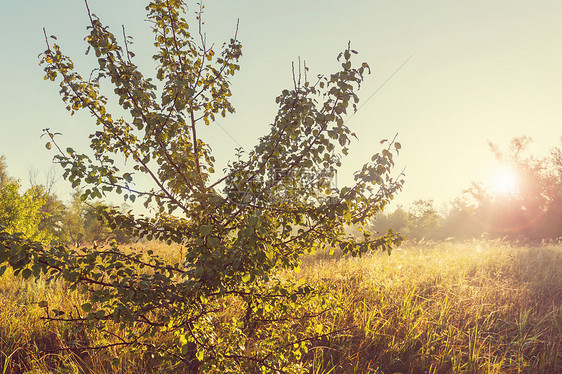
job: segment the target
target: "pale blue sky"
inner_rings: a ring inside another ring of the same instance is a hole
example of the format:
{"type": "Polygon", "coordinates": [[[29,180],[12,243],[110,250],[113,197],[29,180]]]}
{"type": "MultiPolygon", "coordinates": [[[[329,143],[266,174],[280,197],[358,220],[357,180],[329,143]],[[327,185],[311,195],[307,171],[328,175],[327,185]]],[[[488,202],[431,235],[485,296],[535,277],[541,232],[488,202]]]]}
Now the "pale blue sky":
{"type": "MultiPolygon", "coordinates": [[[[367,61],[373,69],[359,94],[365,100],[415,51],[413,58],[347,123],[359,136],[339,178],[340,187],[379,147],[379,140],[398,133],[403,149],[398,160],[397,172],[407,165],[405,189],[396,200],[405,205],[417,198],[434,198],[439,205],[459,195],[472,181],[489,178],[492,156],[488,149],[487,140],[506,145],[513,136],[529,135],[535,140],[533,152],[544,153],[561,142],[562,128],[562,1],[466,0],[338,1],[334,0],[280,1],[207,1],[205,15],[208,40],[221,44],[231,36],[238,17],[240,21],[239,38],[243,45],[242,69],[233,82],[233,101],[238,113],[219,122],[245,149],[250,149],[260,135],[265,133],[275,114],[274,98],[291,83],[291,62],[300,57],[306,61],[313,74],[330,73],[338,67],[335,58],[350,40],[359,53],[357,62],[367,61]]],[[[10,174],[27,182],[30,168],[40,169],[40,175],[49,169],[52,154],[46,150],[40,136],[44,127],[63,133],[62,144],[85,149],[91,122],[87,115],[69,116],[58,95],[58,86],[43,80],[37,56],[45,47],[41,27],[46,27],[48,33],[57,35],[65,53],[73,57],[80,71],[86,75],[93,63],[84,56],[87,18],[83,2],[78,0],[27,0],[5,2],[0,13],[1,48],[3,57],[0,61],[0,153],[7,157],[10,174]]],[[[138,1],[89,0],[90,8],[119,34],[122,23],[136,40],[131,49],[137,53],[137,63],[151,71],[152,35],[144,18],[144,4],[138,1]]],[[[214,126],[202,131],[216,152],[219,165],[224,165],[237,145],[220,127],[214,126]]],[[[55,187],[62,196],[70,191],[63,180],[55,187]]]]}

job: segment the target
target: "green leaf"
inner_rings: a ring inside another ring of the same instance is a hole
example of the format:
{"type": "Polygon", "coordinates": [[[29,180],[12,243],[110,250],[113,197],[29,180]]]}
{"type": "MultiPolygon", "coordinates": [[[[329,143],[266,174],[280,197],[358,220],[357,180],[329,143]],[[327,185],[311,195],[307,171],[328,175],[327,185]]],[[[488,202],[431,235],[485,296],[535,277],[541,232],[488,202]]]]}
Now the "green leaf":
{"type": "Polygon", "coordinates": [[[59,317],[65,314],[65,312],[60,310],[54,309],[52,311],[55,316],[55,317],[59,317]]]}
{"type": "Polygon", "coordinates": [[[204,236],[208,236],[212,230],[213,229],[213,225],[203,225],[199,227],[199,229],[200,233],[204,236]]]}
{"type": "Polygon", "coordinates": [[[81,309],[86,312],[89,312],[91,310],[92,306],[92,304],[90,303],[85,303],[81,305],[81,309]]]}
{"type": "Polygon", "coordinates": [[[21,274],[24,279],[28,279],[32,274],[32,273],[31,269],[27,268],[23,270],[21,274]]]}
{"type": "Polygon", "coordinates": [[[15,256],[21,252],[22,248],[19,244],[15,243],[10,246],[10,254],[11,256],[15,256]]]}

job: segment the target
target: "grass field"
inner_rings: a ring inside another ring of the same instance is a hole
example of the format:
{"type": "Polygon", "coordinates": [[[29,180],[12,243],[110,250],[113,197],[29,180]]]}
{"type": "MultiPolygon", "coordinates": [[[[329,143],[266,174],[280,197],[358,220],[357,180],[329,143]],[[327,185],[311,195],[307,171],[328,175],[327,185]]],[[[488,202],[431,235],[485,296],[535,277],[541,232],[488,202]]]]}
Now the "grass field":
{"type": "MultiPolygon", "coordinates": [[[[299,273],[284,276],[326,282],[342,306],[339,310],[323,316],[339,333],[317,340],[305,358],[311,362],[311,373],[562,373],[562,246],[514,247],[497,242],[490,242],[444,243],[427,246],[405,246],[390,255],[376,253],[359,259],[319,253],[306,257],[299,273]]],[[[48,286],[41,282],[23,281],[6,273],[0,280],[0,368],[6,373],[112,373],[111,360],[119,358],[118,373],[166,372],[167,369],[125,353],[111,350],[96,351],[81,354],[57,350],[70,341],[96,342],[96,333],[62,324],[46,324],[39,318],[44,311],[36,304],[40,300],[48,300],[51,306],[67,310],[79,307],[81,301],[78,296],[68,292],[61,283],[48,286]]]]}

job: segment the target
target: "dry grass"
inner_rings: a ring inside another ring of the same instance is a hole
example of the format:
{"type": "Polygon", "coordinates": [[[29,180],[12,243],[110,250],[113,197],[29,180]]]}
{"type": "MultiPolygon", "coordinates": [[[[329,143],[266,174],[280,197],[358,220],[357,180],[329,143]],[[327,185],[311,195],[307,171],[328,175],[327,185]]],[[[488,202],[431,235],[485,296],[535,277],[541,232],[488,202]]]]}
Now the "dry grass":
{"type": "Polygon", "coordinates": [[[454,372],[471,373],[562,373],[562,247],[517,248],[474,243],[470,244],[444,244],[431,248],[407,248],[393,252],[393,256],[375,255],[364,259],[342,258],[335,260],[314,256],[307,259],[307,265],[300,276],[310,279],[325,278],[333,287],[333,291],[341,301],[344,311],[331,316],[333,325],[339,328],[349,327],[349,333],[319,341],[313,355],[315,373],[446,373],[454,372]]]}
{"type": "MultiPolygon", "coordinates": [[[[287,276],[326,282],[341,304],[341,309],[324,317],[334,328],[345,332],[316,341],[308,356],[314,373],[562,373],[562,247],[551,246],[519,248],[490,243],[438,244],[433,247],[405,247],[389,256],[385,254],[374,254],[361,259],[327,256],[321,253],[305,257],[300,273],[287,276]]],[[[71,310],[81,305],[80,296],[68,291],[63,284],[56,283],[46,286],[43,282],[23,281],[7,273],[0,280],[0,367],[7,373],[134,373],[167,372],[158,363],[114,351],[79,352],[56,351],[70,341],[95,342],[102,338],[95,333],[68,325],[47,323],[40,319],[44,312],[36,303],[46,299],[52,308],[71,310]],[[120,364],[113,368],[109,362],[118,357],[120,364]]],[[[150,246],[172,262],[179,260],[179,248],[150,246]]]]}

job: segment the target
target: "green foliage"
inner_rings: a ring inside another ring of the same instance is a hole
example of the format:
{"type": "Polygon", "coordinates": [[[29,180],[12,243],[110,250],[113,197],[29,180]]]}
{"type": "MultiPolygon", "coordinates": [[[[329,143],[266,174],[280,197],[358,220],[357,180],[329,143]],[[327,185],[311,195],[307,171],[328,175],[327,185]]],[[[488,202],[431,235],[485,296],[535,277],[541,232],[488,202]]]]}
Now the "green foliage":
{"type": "Polygon", "coordinates": [[[80,198],[82,192],[78,190],[73,193],[71,202],[70,203],[66,210],[66,214],[64,222],[64,227],[65,235],[69,240],[77,245],[81,244],[84,242],[88,242],[86,235],[86,229],[84,217],[84,202],[80,198]]]}
{"type": "Polygon", "coordinates": [[[441,229],[441,224],[442,218],[434,207],[432,200],[416,200],[409,206],[407,210],[400,206],[392,213],[382,214],[376,217],[372,223],[372,229],[379,232],[385,232],[390,229],[394,229],[402,233],[406,239],[410,239],[419,240],[424,238],[429,239],[443,239],[443,233],[441,229]]]}
{"type": "Polygon", "coordinates": [[[51,235],[39,227],[39,226],[46,213],[41,210],[45,202],[44,196],[41,195],[37,188],[32,188],[26,191],[22,194],[19,192],[21,187],[19,181],[13,180],[0,187],[0,223],[10,232],[20,232],[26,237],[39,241],[47,241],[53,238],[51,235]]]}
{"type": "Polygon", "coordinates": [[[32,182],[32,187],[21,194],[21,185],[20,181],[8,176],[7,171],[7,166],[4,156],[0,156],[0,223],[7,227],[10,233],[21,232],[25,237],[44,242],[49,242],[55,239],[64,241],[62,224],[66,209],[63,203],[59,200],[55,194],[51,193],[49,188],[44,185],[38,185],[32,182]]]}
{"type": "Polygon", "coordinates": [[[146,8],[155,36],[158,86],[140,72],[126,43],[124,48],[98,18],[91,14],[86,39],[99,64],[88,81],[82,78],[58,45],[47,40],[47,50],[40,56],[46,79],[59,82],[61,96],[71,114],[82,109],[93,115],[98,127],[90,136],[91,155],[59,146],[55,134],[46,128],[48,147],[58,152],[54,160],[64,168],[64,177],[75,187],[83,188],[81,199],[90,202],[113,192],[134,203],[138,199],[155,212],[153,217],[138,216],[100,205],[94,209],[107,226],[137,238],[182,244],[183,260],[170,264],[151,251],[145,253],[122,250],[114,241],[108,248],[95,245],[84,252],[63,246],[45,247],[20,235],[0,230],[0,263],[7,261],[17,275],[65,280],[71,289],[84,293],[88,300],[70,314],[45,306],[48,319],[81,323],[104,333],[109,345],[126,347],[143,355],[150,355],[203,372],[303,372],[303,358],[312,341],[330,331],[317,317],[334,307],[328,292],[315,285],[284,280],[277,275],[285,269],[298,269],[303,253],[330,245],[355,256],[379,249],[389,251],[403,239],[391,230],[378,238],[367,229],[371,218],[386,206],[403,183],[389,176],[401,144],[391,141],[354,175],[354,185],[339,189],[330,182],[354,135],[345,124],[345,117],[359,102],[356,92],[369,68],[366,62],[354,67],[351,58],[356,52],[349,47],[340,54],[341,71],[309,81],[306,67],[294,75],[294,88],[282,91],[276,99],[279,110],[268,132],[250,152],[239,152],[237,159],[230,163],[221,177],[215,176],[214,158],[208,145],[197,134],[198,127],[212,124],[216,117],[232,113],[230,79],[239,69],[241,43],[234,37],[219,50],[208,46],[201,28],[202,7],[197,14],[200,40],[193,38],[185,16],[187,8],[183,1],[153,0],[146,8]],[[124,115],[111,115],[106,108],[109,99],[99,92],[102,80],[110,80],[124,115]],[[362,236],[359,241],[345,231],[351,225],[361,228],[362,236]],[[134,187],[141,176],[152,180],[152,186],[145,189],[134,187]],[[170,336],[169,340],[156,344],[150,340],[156,333],[170,336]],[[119,327],[117,336],[108,332],[111,325],[119,327]],[[115,163],[115,157],[128,163],[115,163]]]}
{"type": "Polygon", "coordinates": [[[49,188],[43,185],[37,185],[32,187],[32,191],[34,196],[34,200],[41,201],[40,214],[41,218],[37,226],[38,231],[42,233],[44,238],[43,241],[57,240],[65,243],[69,239],[65,234],[65,229],[64,227],[67,210],[64,204],[54,193],[50,192],[49,188]]]}
{"type": "Polygon", "coordinates": [[[429,238],[435,238],[439,233],[441,217],[433,206],[433,200],[417,200],[413,202],[408,214],[409,216],[408,224],[406,230],[406,235],[419,239],[424,237],[429,238]]]}
{"type": "Polygon", "coordinates": [[[0,173],[4,181],[0,188],[0,224],[4,225],[10,233],[21,232],[24,237],[45,243],[49,243],[54,240],[60,243],[72,243],[79,245],[83,243],[104,242],[110,239],[114,239],[121,243],[126,243],[130,241],[129,237],[117,228],[113,229],[103,224],[97,212],[98,208],[104,204],[100,202],[86,203],[80,199],[82,193],[78,190],[68,208],[51,190],[52,182],[44,185],[32,183],[32,187],[22,193],[20,182],[7,176],[7,167],[2,157],[0,167],[0,173]]]}

